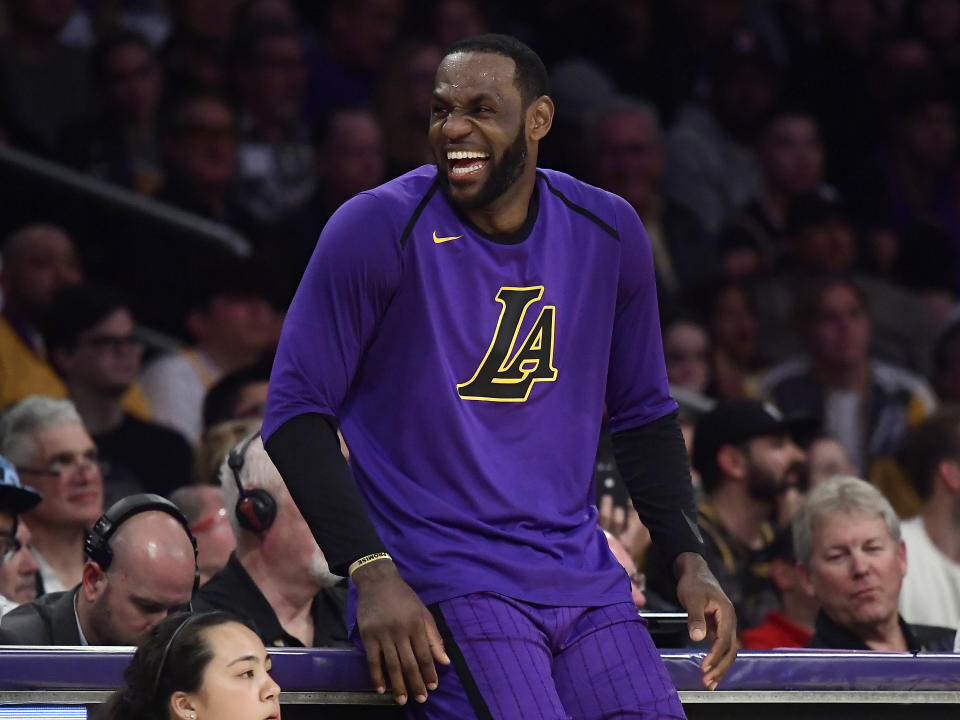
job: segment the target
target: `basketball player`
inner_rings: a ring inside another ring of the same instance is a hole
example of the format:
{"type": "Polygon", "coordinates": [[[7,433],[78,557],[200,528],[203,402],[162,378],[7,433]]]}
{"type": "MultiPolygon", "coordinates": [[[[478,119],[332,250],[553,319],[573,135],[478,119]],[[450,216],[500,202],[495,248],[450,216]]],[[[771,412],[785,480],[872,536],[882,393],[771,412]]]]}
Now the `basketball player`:
{"type": "Polygon", "coordinates": [[[455,43],[437,70],[429,135],[437,161],[351,199],[338,210],[325,227],[286,320],[273,372],[263,433],[267,448],[335,572],[349,572],[356,587],[356,630],[366,650],[374,683],[382,693],[388,677],[397,701],[418,700],[413,716],[432,718],[585,718],[684,717],[680,702],[631,599],[629,579],[608,549],[593,503],[592,467],[605,402],[620,466],[641,517],[674,563],[680,598],[689,612],[691,638],[717,637],[703,664],[705,686],[714,688],[735,658],[735,613],[701,557],[684,446],[665,375],[649,243],[638,217],[624,200],[557,172],[536,169],[538,147],[554,118],[543,63],[529,48],[509,36],[487,35],[455,43]],[[338,422],[350,448],[352,475],[339,453],[338,422]]]}

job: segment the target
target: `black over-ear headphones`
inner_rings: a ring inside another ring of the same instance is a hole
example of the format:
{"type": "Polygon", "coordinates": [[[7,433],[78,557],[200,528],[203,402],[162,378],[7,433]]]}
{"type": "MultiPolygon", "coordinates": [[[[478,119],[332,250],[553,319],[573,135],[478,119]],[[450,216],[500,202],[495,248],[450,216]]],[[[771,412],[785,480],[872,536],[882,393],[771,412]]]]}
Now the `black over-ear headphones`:
{"type": "Polygon", "coordinates": [[[227,459],[227,463],[233,474],[234,479],[238,489],[238,497],[235,507],[235,515],[241,527],[256,533],[267,532],[277,517],[277,506],[276,501],[268,491],[262,488],[244,489],[240,477],[240,473],[244,465],[246,453],[250,445],[259,435],[259,430],[247,439],[239,449],[234,448],[230,452],[227,459]]]}
{"type": "Polygon", "coordinates": [[[195,563],[195,573],[193,590],[195,594],[199,586],[200,576],[197,560],[198,547],[196,539],[190,529],[188,520],[174,503],[158,495],[150,493],[142,493],[126,497],[113,504],[97,521],[93,527],[86,535],[84,541],[84,552],[91,559],[98,563],[104,571],[108,570],[113,560],[113,552],[109,545],[110,538],[123,523],[134,515],[149,511],[157,511],[164,512],[176,519],[183,527],[192,545],[195,563]]]}

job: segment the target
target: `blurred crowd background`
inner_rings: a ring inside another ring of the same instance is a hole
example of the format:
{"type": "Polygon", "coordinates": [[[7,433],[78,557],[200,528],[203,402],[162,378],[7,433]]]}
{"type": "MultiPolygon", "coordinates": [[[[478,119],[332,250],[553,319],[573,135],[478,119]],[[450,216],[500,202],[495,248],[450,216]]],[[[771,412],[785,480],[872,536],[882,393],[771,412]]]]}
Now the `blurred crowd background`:
{"type": "MultiPolygon", "coordinates": [[[[541,147],[540,165],[567,172],[622,196],[635,208],[647,229],[655,262],[667,369],[693,452],[697,420],[719,401],[771,401],[787,419],[791,448],[775,479],[798,493],[836,473],[865,477],[886,496],[902,519],[918,515],[933,491],[902,442],[911,428],[960,397],[960,188],[957,104],[960,81],[960,0],[553,0],[541,3],[459,0],[4,0],[0,5],[0,290],[0,413],[20,403],[0,443],[26,483],[63,500],[62,507],[26,515],[35,545],[47,546],[42,588],[67,590],[80,580],[82,560],[48,563],[77,537],[50,527],[88,527],[104,508],[104,498],[62,489],[101,479],[107,504],[135,492],[174,493],[198,536],[220,528],[221,539],[204,579],[224,566],[235,541],[224,523],[234,508],[216,490],[225,453],[258,426],[283,316],[327,217],[349,197],[432,160],[426,138],[435,69],[452,41],[484,32],[508,32],[529,44],[547,63],[556,111],[555,125],[541,147]],[[9,439],[19,423],[33,430],[78,424],[84,437],[61,459],[46,446],[40,459],[9,439]],[[77,412],[77,423],[49,403],[67,397],[77,412]]],[[[647,543],[620,499],[601,505],[601,521],[626,545],[633,571],[647,566],[647,543]]],[[[727,466],[705,471],[694,454],[695,482],[707,504],[727,466]]],[[[599,496],[614,494],[616,469],[601,442],[599,496]]],[[[781,494],[762,519],[786,527],[795,509],[781,494]]],[[[746,522],[742,571],[759,528],[753,519],[746,522]]]]}

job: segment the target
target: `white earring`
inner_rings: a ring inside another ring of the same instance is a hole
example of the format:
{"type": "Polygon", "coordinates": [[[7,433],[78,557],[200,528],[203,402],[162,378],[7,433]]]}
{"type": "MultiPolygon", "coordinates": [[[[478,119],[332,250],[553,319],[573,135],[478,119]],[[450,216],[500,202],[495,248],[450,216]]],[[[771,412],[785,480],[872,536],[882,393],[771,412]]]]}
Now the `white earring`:
{"type": "Polygon", "coordinates": [[[197,716],[196,717],[196,713],[192,712],[191,711],[188,715],[189,720],[195,720],[197,716]]]}

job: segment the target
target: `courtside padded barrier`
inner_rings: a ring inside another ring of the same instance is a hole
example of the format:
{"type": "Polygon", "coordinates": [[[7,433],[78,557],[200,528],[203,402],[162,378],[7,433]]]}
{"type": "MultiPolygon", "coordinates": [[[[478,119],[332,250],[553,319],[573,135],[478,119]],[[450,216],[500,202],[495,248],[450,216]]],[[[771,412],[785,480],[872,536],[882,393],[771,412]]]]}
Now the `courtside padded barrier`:
{"type": "MultiPolygon", "coordinates": [[[[741,652],[719,689],[730,691],[919,691],[960,692],[960,655],[938,654],[882,653],[858,651],[783,650],[741,652]]],[[[51,690],[102,690],[117,687],[132,653],[130,648],[21,647],[1,646],[0,651],[0,691],[51,690]]],[[[364,655],[352,649],[272,649],[273,675],[285,692],[355,692],[366,693],[372,690],[364,655]]],[[[677,688],[682,691],[702,691],[700,664],[705,653],[663,649],[661,654],[677,688]]]]}

